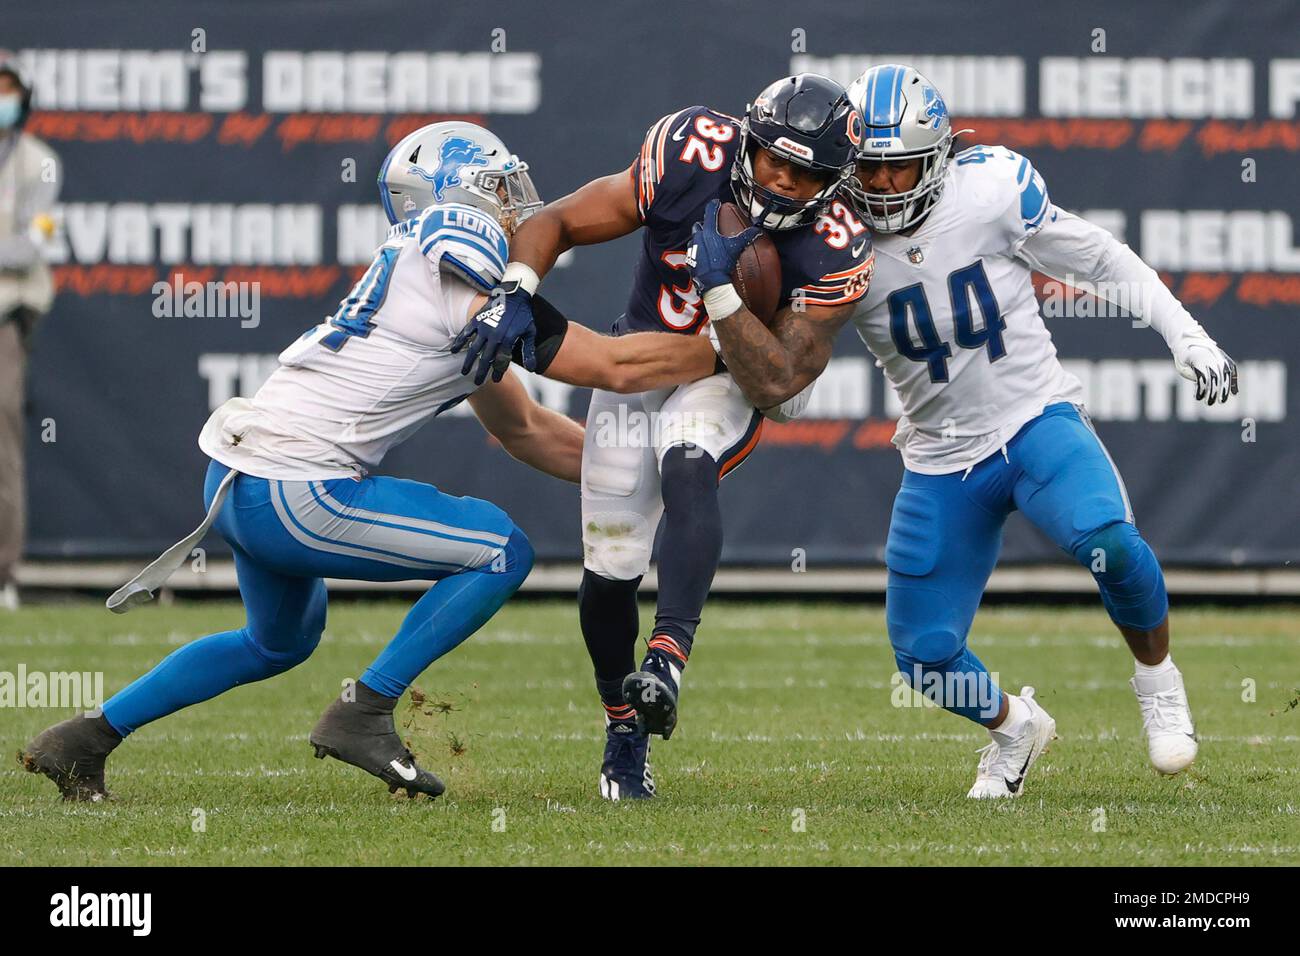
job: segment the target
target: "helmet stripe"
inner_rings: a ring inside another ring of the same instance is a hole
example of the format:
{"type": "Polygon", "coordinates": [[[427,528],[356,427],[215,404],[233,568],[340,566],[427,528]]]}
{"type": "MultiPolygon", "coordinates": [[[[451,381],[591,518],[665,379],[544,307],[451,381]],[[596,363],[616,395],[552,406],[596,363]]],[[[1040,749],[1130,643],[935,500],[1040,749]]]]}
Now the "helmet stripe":
{"type": "Polygon", "coordinates": [[[901,122],[903,109],[902,92],[902,85],[907,71],[901,68],[896,68],[895,72],[896,76],[892,97],[891,112],[891,117],[895,125],[892,127],[891,136],[901,136],[901,122]]]}
{"type": "Polygon", "coordinates": [[[906,72],[904,68],[891,64],[874,68],[863,101],[868,117],[868,125],[873,128],[867,134],[869,138],[897,137],[901,135],[902,97],[902,87],[906,72]]]}

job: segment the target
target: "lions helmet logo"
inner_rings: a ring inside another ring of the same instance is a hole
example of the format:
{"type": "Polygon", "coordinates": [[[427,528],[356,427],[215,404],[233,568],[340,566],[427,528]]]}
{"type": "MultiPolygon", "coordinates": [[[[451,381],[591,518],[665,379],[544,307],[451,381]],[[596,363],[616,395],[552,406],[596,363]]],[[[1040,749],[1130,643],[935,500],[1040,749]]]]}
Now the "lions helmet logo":
{"type": "Polygon", "coordinates": [[[412,163],[411,171],[430,183],[436,200],[442,201],[445,189],[463,184],[460,174],[463,167],[487,165],[487,160],[481,157],[483,147],[464,137],[448,137],[441,145],[436,168],[431,173],[412,163]]]}
{"type": "Polygon", "coordinates": [[[923,93],[922,108],[918,117],[918,123],[923,127],[938,130],[942,120],[947,114],[947,108],[942,98],[935,89],[927,85],[923,87],[923,93]]]}

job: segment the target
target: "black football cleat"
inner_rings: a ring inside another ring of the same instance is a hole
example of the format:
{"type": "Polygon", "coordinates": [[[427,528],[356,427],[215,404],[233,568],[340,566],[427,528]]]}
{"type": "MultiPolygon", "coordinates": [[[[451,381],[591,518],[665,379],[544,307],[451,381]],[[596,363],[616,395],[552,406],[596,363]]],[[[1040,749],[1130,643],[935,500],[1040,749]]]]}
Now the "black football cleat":
{"type": "Polygon", "coordinates": [[[28,771],[45,775],[57,785],[64,800],[71,802],[98,802],[112,798],[105,785],[105,759],[123,739],[102,715],[87,714],[75,716],[52,726],[38,734],[18,755],[19,762],[28,771]]]}
{"type": "Polygon", "coordinates": [[[647,654],[640,669],[624,678],[623,692],[626,703],[636,710],[638,727],[643,734],[657,734],[669,740],[677,722],[677,708],[681,671],[680,663],[661,650],[651,649],[647,654]]]}
{"type": "Polygon", "coordinates": [[[308,737],[318,759],[329,756],[362,769],[388,784],[390,793],[405,789],[410,799],[420,792],[434,799],[445,791],[445,786],[438,777],[419,766],[396,732],[392,706],[397,699],[384,697],[357,682],[355,701],[336,699],[326,710],[308,737]]]}
{"type": "Polygon", "coordinates": [[[655,794],[655,787],[648,760],[650,737],[639,730],[634,721],[620,720],[607,722],[607,742],[600,774],[599,788],[602,798],[614,801],[652,798],[655,794]]]}

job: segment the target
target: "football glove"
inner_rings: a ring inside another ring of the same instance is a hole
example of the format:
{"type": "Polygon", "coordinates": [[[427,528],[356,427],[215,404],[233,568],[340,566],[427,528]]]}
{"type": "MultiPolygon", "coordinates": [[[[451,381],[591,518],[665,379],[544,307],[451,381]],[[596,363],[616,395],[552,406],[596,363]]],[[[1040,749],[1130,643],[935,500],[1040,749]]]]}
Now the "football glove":
{"type": "Polygon", "coordinates": [[[510,281],[496,287],[485,304],[470,320],[451,342],[450,351],[455,355],[468,346],[461,374],[468,374],[477,361],[474,381],[476,385],[483,385],[490,371],[494,382],[500,382],[508,368],[515,345],[519,343],[524,367],[530,372],[536,369],[536,329],[530,293],[521,288],[519,281],[510,281]]]}
{"type": "Polygon", "coordinates": [[[732,237],[722,236],[718,230],[718,215],[721,204],[720,200],[715,198],[708,203],[705,209],[703,221],[692,226],[691,240],[686,252],[686,266],[697,291],[702,294],[716,287],[731,284],[731,274],[743,250],[758,237],[761,230],[754,225],[732,237]]]}
{"type": "Polygon", "coordinates": [[[1172,351],[1176,368],[1180,375],[1196,385],[1195,399],[1210,406],[1228,401],[1228,396],[1238,394],[1238,374],[1235,362],[1200,328],[1182,334],[1172,351]]]}

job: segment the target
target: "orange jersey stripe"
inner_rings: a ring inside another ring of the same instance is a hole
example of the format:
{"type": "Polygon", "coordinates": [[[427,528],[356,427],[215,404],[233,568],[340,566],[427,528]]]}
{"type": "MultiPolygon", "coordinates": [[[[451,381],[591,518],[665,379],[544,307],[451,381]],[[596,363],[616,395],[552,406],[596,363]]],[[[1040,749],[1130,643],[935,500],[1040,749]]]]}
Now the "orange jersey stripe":
{"type": "Polygon", "coordinates": [[[731,458],[724,462],[719,473],[719,479],[725,477],[727,473],[744,461],[757,445],[760,439],[766,419],[762,419],[759,424],[754,434],[744,447],[731,458]]]}
{"type": "Polygon", "coordinates": [[[816,281],[821,282],[825,282],[840,279],[845,279],[857,275],[866,270],[874,266],[875,257],[874,252],[867,259],[848,270],[840,272],[828,274],[816,281]]]}

